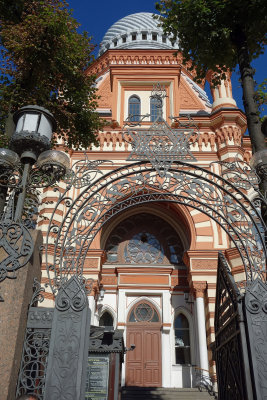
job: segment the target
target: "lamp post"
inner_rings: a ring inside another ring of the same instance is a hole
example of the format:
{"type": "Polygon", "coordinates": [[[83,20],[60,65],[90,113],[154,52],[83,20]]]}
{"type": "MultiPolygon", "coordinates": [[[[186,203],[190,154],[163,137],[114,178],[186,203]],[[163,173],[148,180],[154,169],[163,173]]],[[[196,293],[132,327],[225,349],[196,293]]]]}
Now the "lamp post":
{"type": "Polygon", "coordinates": [[[52,114],[42,107],[31,105],[22,108],[15,113],[13,117],[15,124],[15,130],[11,138],[9,149],[0,149],[0,186],[6,190],[8,194],[8,199],[4,211],[0,220],[0,227],[2,239],[6,245],[7,257],[0,261],[0,282],[9,276],[24,265],[30,257],[25,257],[25,248],[14,251],[15,247],[18,248],[18,243],[19,237],[27,238],[28,244],[28,251],[27,255],[30,256],[33,246],[28,228],[32,226],[31,219],[24,216],[26,195],[36,188],[42,188],[50,186],[64,176],[69,168],[69,157],[64,152],[55,150],[50,150],[52,134],[56,127],[56,123],[52,114]],[[12,228],[12,241],[9,237],[12,228]]]}

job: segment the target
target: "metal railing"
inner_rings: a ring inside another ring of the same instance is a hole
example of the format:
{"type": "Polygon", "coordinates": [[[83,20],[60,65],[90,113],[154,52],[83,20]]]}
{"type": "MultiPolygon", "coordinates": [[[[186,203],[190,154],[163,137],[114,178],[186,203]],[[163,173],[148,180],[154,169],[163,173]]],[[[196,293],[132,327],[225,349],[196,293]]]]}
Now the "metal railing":
{"type": "Polygon", "coordinates": [[[217,393],[217,382],[216,375],[210,375],[209,371],[196,366],[194,366],[193,369],[195,377],[195,385],[201,392],[204,388],[204,390],[208,391],[208,393],[216,399],[218,398],[217,393]]]}

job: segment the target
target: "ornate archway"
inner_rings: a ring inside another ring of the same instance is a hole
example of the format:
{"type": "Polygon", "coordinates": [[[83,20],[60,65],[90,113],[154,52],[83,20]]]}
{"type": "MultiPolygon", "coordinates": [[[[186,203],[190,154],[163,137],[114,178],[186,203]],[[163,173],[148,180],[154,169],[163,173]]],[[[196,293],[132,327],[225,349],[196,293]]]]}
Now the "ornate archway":
{"type": "MultiPolygon", "coordinates": [[[[97,233],[114,216],[128,209],[141,204],[169,202],[180,204],[203,213],[220,225],[230,239],[232,245],[237,248],[243,263],[245,278],[240,273],[238,277],[240,286],[244,288],[247,281],[251,283],[246,287],[248,294],[252,285],[266,280],[266,249],[263,233],[266,229],[259,210],[262,199],[257,187],[258,182],[257,177],[248,167],[241,163],[212,163],[205,169],[194,164],[196,160],[190,150],[190,143],[195,141],[196,131],[190,124],[184,125],[182,129],[173,129],[159,116],[148,129],[136,129],[136,124],[128,124],[131,128],[123,133],[123,139],[131,143],[132,151],[127,161],[131,162],[120,168],[114,169],[111,161],[104,168],[100,168],[103,161],[78,160],[68,175],[55,191],[58,197],[46,229],[47,234],[44,246],[47,274],[51,290],[55,297],[55,306],[52,317],[46,327],[50,342],[47,366],[47,376],[42,375],[41,379],[45,382],[45,400],[51,399],[55,386],[63,387],[62,382],[73,380],[73,371],[82,369],[84,377],[86,372],[87,360],[89,320],[88,311],[88,300],[83,277],[83,270],[88,252],[97,233]],[[64,329],[66,333],[64,340],[65,353],[70,354],[73,345],[73,353],[80,355],[67,358],[70,366],[67,376],[55,373],[65,366],[65,358],[59,357],[62,352],[62,340],[64,329]],[[72,335],[68,335],[69,329],[76,322],[75,342],[72,335]],[[254,202],[249,200],[256,195],[254,202]],[[110,172],[104,173],[107,168],[110,172]]],[[[24,385],[28,378],[34,380],[27,370],[28,350],[26,346],[22,362],[20,384],[24,385]]],[[[39,318],[35,325],[29,318],[28,329],[35,329],[36,337],[47,321],[39,318]]],[[[166,93],[158,86],[153,95],[161,105],[166,93]]],[[[84,391],[84,378],[80,375],[75,378],[80,390],[84,391]]],[[[72,388],[73,398],[84,397],[78,394],[75,381],[72,388]]],[[[224,319],[230,315],[224,312],[226,308],[220,307],[224,319]]],[[[34,307],[33,314],[42,312],[34,307]]],[[[47,344],[38,342],[42,348],[47,344]]],[[[254,301],[252,311],[256,309],[254,301]]]]}
{"type": "Polygon", "coordinates": [[[64,192],[58,190],[58,200],[48,226],[46,241],[46,263],[49,280],[52,291],[56,293],[59,282],[68,278],[74,273],[82,275],[84,261],[93,239],[102,226],[115,215],[133,206],[150,202],[175,202],[196,209],[206,214],[222,227],[238,250],[242,259],[245,270],[246,280],[252,281],[258,278],[265,281],[265,271],[266,249],[262,231],[264,224],[258,209],[258,198],[251,202],[246,192],[255,190],[255,175],[251,181],[246,169],[242,169],[240,164],[227,164],[217,163],[216,168],[223,170],[224,177],[211,171],[216,167],[214,162],[207,170],[192,164],[181,162],[173,162],[172,166],[160,176],[156,169],[148,162],[137,162],[102,175],[98,167],[102,162],[91,163],[86,160],[77,162],[75,166],[76,174],[70,175],[66,182],[67,186],[64,192]],[[64,206],[67,210],[60,225],[56,220],[56,211],[64,206]],[[72,188],[80,189],[80,194],[73,200],[71,193],[72,188]]]}

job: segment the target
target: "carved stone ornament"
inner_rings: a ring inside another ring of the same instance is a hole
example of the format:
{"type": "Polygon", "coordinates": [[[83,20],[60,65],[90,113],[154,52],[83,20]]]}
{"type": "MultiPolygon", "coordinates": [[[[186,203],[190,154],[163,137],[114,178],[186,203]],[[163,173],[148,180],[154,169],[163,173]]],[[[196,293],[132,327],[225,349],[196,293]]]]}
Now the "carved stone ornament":
{"type": "Polygon", "coordinates": [[[245,301],[246,309],[252,314],[258,314],[262,312],[266,313],[266,321],[267,319],[267,286],[258,279],[252,284],[253,285],[248,286],[245,301]]]}
{"type": "Polygon", "coordinates": [[[90,312],[85,290],[79,276],[72,276],[59,290],[56,300],[52,328],[47,369],[47,374],[45,386],[44,400],[79,400],[85,398],[85,384],[89,345],[90,319],[90,312]]]}
{"type": "Polygon", "coordinates": [[[266,339],[267,331],[267,285],[258,279],[249,285],[248,285],[245,297],[245,302],[247,325],[249,336],[249,340],[251,352],[251,356],[253,368],[251,370],[254,376],[255,386],[257,394],[257,399],[262,400],[267,399],[267,343],[266,339]]]}
{"type": "Polygon", "coordinates": [[[64,284],[62,286],[57,295],[55,304],[56,308],[60,311],[65,311],[71,308],[75,311],[82,311],[86,304],[86,295],[85,290],[83,285],[77,277],[78,276],[73,276],[64,284]]]}

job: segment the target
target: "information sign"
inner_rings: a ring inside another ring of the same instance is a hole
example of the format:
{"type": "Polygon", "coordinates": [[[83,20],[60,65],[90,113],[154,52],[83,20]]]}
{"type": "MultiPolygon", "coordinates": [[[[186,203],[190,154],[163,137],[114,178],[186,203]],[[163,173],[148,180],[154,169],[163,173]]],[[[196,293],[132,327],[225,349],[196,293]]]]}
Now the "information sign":
{"type": "Polygon", "coordinates": [[[108,400],[109,363],[109,357],[96,355],[96,356],[90,355],[88,358],[87,378],[86,387],[85,400],[108,400]]]}

